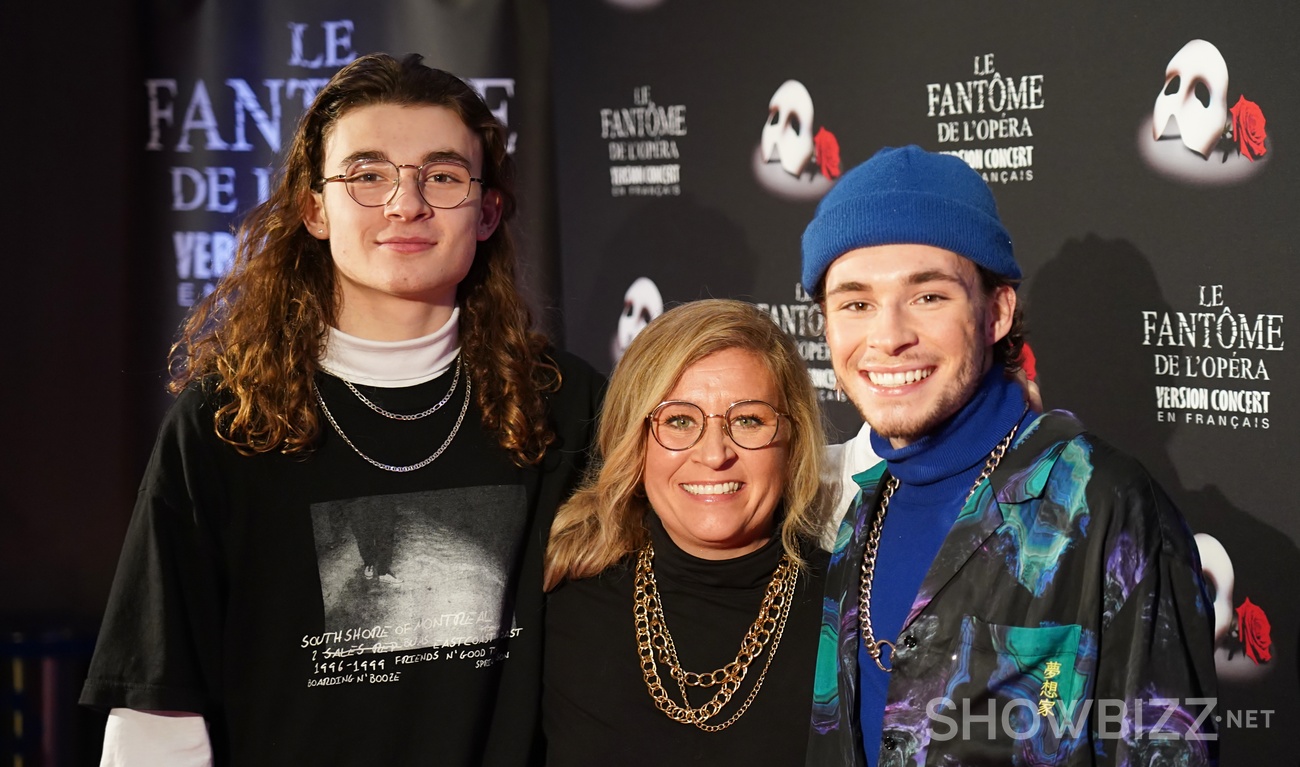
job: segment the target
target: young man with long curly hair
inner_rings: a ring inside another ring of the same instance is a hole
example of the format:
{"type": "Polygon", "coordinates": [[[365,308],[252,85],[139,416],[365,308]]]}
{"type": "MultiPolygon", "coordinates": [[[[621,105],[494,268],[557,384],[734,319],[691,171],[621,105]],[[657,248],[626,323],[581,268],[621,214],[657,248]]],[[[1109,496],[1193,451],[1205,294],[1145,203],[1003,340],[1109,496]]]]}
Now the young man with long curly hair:
{"type": "Polygon", "coordinates": [[[512,166],[502,125],[468,84],[411,56],[370,55],[347,65],[322,89],[298,126],[273,194],[241,224],[235,268],[192,313],[172,354],[174,404],[163,423],[139,496],[82,702],[111,709],[105,764],[526,764],[534,755],[540,664],[542,546],[555,508],[580,468],[602,383],[590,367],[556,351],[535,331],[514,279],[512,166]]]}

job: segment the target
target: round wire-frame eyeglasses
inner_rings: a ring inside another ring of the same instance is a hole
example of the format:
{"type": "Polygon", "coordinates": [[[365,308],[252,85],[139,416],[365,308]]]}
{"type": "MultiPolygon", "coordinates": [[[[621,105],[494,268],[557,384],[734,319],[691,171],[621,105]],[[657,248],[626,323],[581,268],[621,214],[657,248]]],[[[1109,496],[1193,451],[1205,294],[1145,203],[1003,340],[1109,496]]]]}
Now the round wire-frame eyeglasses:
{"type": "Polygon", "coordinates": [[[468,171],[463,165],[442,160],[432,160],[421,165],[399,164],[378,158],[357,161],[350,165],[345,173],[319,179],[319,183],[342,182],[353,200],[364,207],[384,207],[395,199],[400,187],[402,169],[409,168],[416,170],[416,190],[425,204],[438,209],[456,208],[469,198],[473,181],[485,187],[483,179],[469,176],[468,171]]]}
{"type": "Polygon", "coordinates": [[[670,400],[661,403],[646,417],[650,431],[656,442],[668,450],[679,451],[693,448],[702,438],[710,418],[721,418],[724,432],[738,447],[749,450],[761,449],[774,442],[780,431],[780,419],[790,417],[763,400],[743,400],[731,403],[723,414],[709,414],[697,405],[688,401],[670,400]]]}

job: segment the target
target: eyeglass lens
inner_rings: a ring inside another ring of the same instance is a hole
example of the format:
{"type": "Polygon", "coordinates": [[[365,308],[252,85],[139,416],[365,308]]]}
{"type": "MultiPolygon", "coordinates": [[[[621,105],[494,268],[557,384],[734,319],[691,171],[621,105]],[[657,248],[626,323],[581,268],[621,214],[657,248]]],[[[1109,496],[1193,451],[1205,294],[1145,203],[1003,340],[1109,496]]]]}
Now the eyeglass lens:
{"type": "MultiPolygon", "coordinates": [[[[357,203],[369,207],[378,207],[387,204],[395,195],[400,182],[400,169],[388,160],[362,160],[349,166],[344,181],[350,194],[357,203]]],[[[417,187],[425,202],[435,208],[454,208],[468,197],[471,183],[470,172],[464,167],[454,163],[430,162],[417,169],[417,187]]]]}
{"type": "MultiPolygon", "coordinates": [[[[753,400],[734,403],[723,416],[725,430],[733,441],[741,447],[751,449],[763,448],[775,438],[779,417],[773,406],[761,401],[753,400]]],[[[655,438],[666,448],[677,450],[689,448],[699,441],[708,421],[703,410],[695,404],[686,402],[668,402],[660,406],[651,420],[655,438]]]]}

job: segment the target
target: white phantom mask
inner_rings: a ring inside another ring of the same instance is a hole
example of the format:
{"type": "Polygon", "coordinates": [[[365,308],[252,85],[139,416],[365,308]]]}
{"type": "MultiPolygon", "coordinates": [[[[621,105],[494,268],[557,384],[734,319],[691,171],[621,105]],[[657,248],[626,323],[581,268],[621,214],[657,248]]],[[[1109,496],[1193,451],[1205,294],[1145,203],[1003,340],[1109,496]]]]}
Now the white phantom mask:
{"type": "Polygon", "coordinates": [[[1165,135],[1171,117],[1176,123],[1178,132],[1185,146],[1207,158],[1214,146],[1224,133],[1228,118],[1227,94],[1229,79],[1226,62],[1218,49],[1208,41],[1197,39],[1189,42],[1173,56],[1167,66],[1164,88],[1155,100],[1153,132],[1156,139],[1165,135]]]}
{"type": "Polygon", "coordinates": [[[620,359],[634,338],[649,322],[663,313],[663,300],[655,282],[645,277],[639,277],[630,285],[625,294],[623,310],[618,321],[615,352],[616,360],[620,359]]]}
{"type": "Polygon", "coordinates": [[[1208,534],[1201,533],[1194,536],[1201,560],[1203,574],[1214,591],[1213,609],[1214,613],[1214,636],[1216,645],[1228,633],[1235,612],[1231,602],[1235,576],[1232,563],[1225,549],[1219,541],[1208,534]]]}
{"type": "Polygon", "coordinates": [[[813,129],[813,100],[804,85],[794,80],[787,80],[774,92],[769,105],[769,117],[762,130],[761,143],[761,156],[765,163],[778,157],[783,170],[796,177],[801,175],[814,154],[813,129]]]}

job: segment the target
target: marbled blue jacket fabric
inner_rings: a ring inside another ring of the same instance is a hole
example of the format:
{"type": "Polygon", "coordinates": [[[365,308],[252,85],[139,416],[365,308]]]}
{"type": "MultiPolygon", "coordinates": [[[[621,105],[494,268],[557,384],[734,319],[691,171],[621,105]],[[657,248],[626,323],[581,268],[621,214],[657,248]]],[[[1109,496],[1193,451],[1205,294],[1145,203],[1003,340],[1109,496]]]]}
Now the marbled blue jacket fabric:
{"type": "MultiPolygon", "coordinates": [[[[895,644],[880,751],[870,762],[880,765],[1213,765],[1217,752],[1212,707],[1215,694],[1211,604],[1190,530],[1169,499],[1138,462],[1088,433],[1071,414],[1055,410],[1026,425],[994,474],[965,505],[931,565],[895,644]]],[[[882,463],[855,477],[863,489],[840,528],[828,573],[807,765],[863,765],[865,760],[857,709],[859,627],[858,588],[865,538],[887,468],[882,463]]]]}

